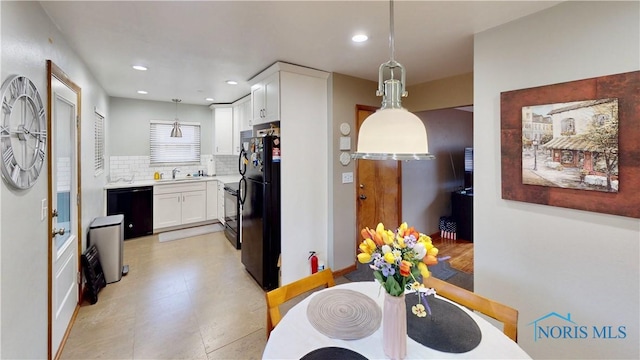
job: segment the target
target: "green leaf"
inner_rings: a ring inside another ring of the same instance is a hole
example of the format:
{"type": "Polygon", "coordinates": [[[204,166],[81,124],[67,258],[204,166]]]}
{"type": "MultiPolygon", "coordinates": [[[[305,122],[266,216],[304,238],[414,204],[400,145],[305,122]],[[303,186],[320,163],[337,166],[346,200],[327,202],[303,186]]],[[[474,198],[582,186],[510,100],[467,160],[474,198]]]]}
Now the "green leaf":
{"type": "Polygon", "coordinates": [[[388,293],[393,296],[400,296],[403,292],[404,294],[404,290],[402,287],[393,276],[389,276],[386,282],[385,287],[388,293]]]}
{"type": "Polygon", "coordinates": [[[379,283],[384,285],[385,283],[385,281],[380,271],[374,271],[373,273],[376,280],[378,280],[379,283]]]}

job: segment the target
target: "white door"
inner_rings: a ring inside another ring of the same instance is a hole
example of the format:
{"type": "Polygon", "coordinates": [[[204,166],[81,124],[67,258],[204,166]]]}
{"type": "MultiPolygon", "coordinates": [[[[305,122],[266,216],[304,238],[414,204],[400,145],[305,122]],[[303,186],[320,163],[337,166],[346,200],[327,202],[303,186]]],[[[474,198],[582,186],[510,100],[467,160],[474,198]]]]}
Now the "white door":
{"type": "Polygon", "coordinates": [[[52,76],[51,97],[52,104],[51,129],[51,197],[52,225],[53,233],[51,238],[52,244],[52,287],[51,292],[52,350],[51,354],[55,356],[79,301],[78,268],[79,270],[77,223],[78,219],[77,194],[77,156],[76,147],[77,139],[76,122],[78,110],[77,103],[77,93],[52,76]]]}

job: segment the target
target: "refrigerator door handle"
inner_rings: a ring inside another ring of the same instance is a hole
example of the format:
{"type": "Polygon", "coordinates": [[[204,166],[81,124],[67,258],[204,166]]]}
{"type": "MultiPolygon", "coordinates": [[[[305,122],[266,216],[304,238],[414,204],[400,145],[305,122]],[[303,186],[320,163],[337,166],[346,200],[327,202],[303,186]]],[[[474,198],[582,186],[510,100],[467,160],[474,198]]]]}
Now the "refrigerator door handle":
{"type": "Polygon", "coordinates": [[[244,146],[241,146],[238,162],[239,170],[239,174],[243,176],[246,172],[246,163],[248,162],[247,155],[246,151],[244,150],[244,146]]]}
{"type": "Polygon", "coordinates": [[[238,199],[242,207],[244,205],[246,194],[246,189],[247,187],[246,180],[243,176],[239,182],[239,186],[238,190],[239,194],[238,195],[238,199]]]}

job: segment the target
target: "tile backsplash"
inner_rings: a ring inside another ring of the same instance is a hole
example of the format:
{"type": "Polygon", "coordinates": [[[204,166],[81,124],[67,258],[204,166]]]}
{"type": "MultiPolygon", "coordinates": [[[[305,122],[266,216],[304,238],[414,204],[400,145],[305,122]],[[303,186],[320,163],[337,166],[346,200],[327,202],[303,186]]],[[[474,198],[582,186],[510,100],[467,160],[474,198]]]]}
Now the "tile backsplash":
{"type": "Polygon", "coordinates": [[[169,165],[154,165],[150,164],[149,156],[110,156],[110,170],[108,182],[128,181],[153,180],[155,172],[163,173],[163,177],[167,178],[171,177],[172,169],[176,168],[180,171],[178,175],[194,174],[201,170],[207,172],[207,163],[209,159],[213,158],[216,171],[215,175],[235,175],[238,171],[238,157],[233,155],[227,156],[201,155],[201,164],[169,165]]]}

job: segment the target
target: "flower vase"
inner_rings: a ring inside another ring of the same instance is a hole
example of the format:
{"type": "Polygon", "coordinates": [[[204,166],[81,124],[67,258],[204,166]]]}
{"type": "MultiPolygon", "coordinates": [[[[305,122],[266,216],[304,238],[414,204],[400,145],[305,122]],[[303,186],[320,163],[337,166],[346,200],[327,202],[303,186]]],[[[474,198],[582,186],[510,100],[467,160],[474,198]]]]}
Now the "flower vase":
{"type": "Polygon", "coordinates": [[[406,357],[407,333],[407,321],[406,314],[405,295],[397,296],[393,296],[385,292],[383,312],[383,347],[385,355],[394,360],[399,360],[406,357]]]}

